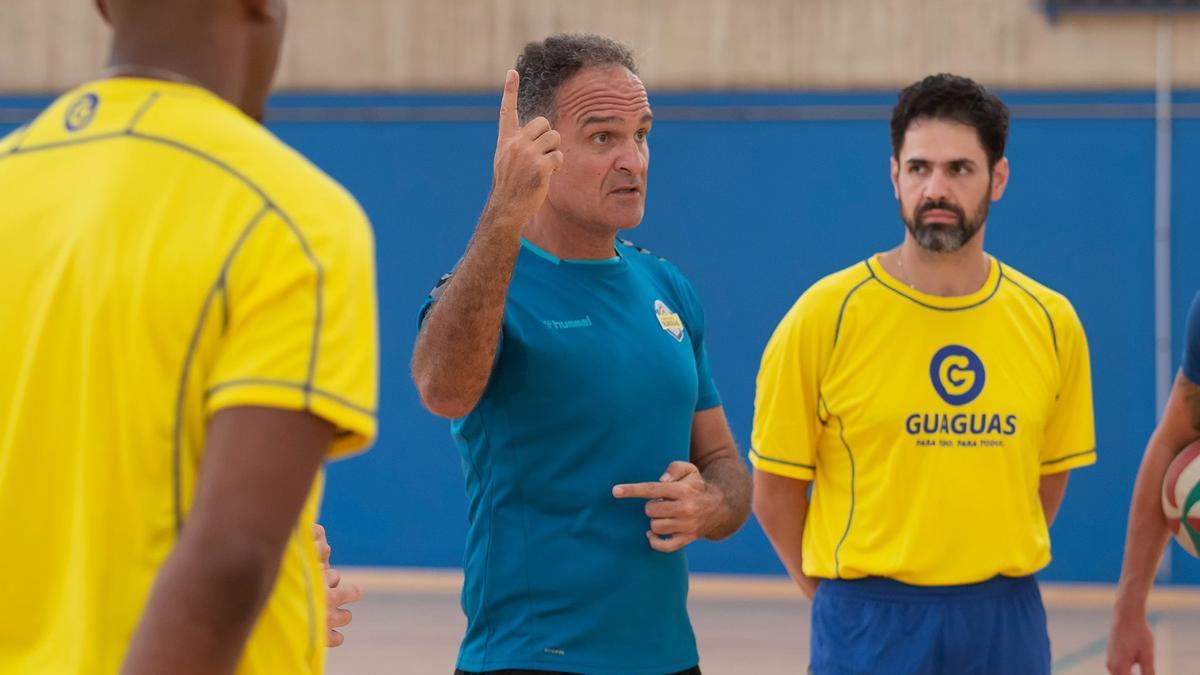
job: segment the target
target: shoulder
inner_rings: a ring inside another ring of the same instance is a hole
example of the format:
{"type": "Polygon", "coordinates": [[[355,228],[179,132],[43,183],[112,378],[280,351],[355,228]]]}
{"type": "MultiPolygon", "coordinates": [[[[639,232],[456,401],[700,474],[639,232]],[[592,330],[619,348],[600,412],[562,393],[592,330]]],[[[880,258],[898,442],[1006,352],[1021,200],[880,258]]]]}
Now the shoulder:
{"type": "Polygon", "coordinates": [[[222,101],[214,101],[203,95],[168,91],[157,99],[138,125],[139,132],[173,141],[184,152],[224,173],[229,181],[240,184],[272,207],[301,231],[318,238],[326,234],[366,229],[367,221],[362,209],[349,192],[299,152],[286,144],[263,126],[222,101]]]}
{"type": "Polygon", "coordinates": [[[644,247],[638,245],[627,239],[619,238],[617,242],[618,251],[631,265],[654,275],[673,278],[686,282],[686,278],[677,266],[662,256],[644,247]]]}
{"type": "Polygon", "coordinates": [[[699,330],[704,324],[704,309],[697,293],[689,280],[675,264],[663,257],[626,239],[618,239],[617,244],[618,252],[632,268],[639,271],[647,277],[653,286],[665,294],[664,300],[676,311],[680,312],[690,327],[699,330]]]}
{"type": "Polygon", "coordinates": [[[996,259],[1001,271],[1002,282],[1012,287],[1018,300],[1035,304],[1046,314],[1056,330],[1067,329],[1078,326],[1080,322],[1074,307],[1067,297],[1061,293],[1035,280],[1031,277],[996,259]]]}
{"type": "Polygon", "coordinates": [[[837,316],[843,309],[874,276],[865,262],[861,261],[850,266],[821,278],[804,291],[793,306],[792,313],[799,313],[837,316]]]}
{"type": "Polygon", "coordinates": [[[862,261],[823,277],[808,287],[793,304],[777,325],[772,342],[778,341],[803,340],[833,338],[837,333],[846,310],[859,293],[874,277],[868,266],[862,261]]]}
{"type": "Polygon", "coordinates": [[[646,248],[640,246],[626,239],[618,239],[617,246],[619,254],[634,268],[647,275],[658,283],[665,284],[681,295],[680,299],[689,303],[698,303],[695,292],[689,280],[677,266],[667,259],[646,248]]]}
{"type": "Polygon", "coordinates": [[[27,125],[23,125],[0,138],[0,155],[4,155],[11,151],[16,144],[18,139],[23,135],[27,128],[27,125]]]}

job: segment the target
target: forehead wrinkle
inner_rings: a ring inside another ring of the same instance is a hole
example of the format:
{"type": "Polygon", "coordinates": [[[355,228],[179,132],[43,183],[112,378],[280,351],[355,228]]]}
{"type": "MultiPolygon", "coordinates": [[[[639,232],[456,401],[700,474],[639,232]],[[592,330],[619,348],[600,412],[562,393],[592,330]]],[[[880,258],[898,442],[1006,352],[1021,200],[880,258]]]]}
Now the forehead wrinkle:
{"type": "Polygon", "coordinates": [[[614,85],[610,77],[587,83],[573,91],[568,91],[566,96],[561,97],[557,107],[563,116],[580,118],[584,115],[604,110],[610,110],[622,112],[634,112],[650,108],[645,88],[638,79],[630,77],[614,85]]]}
{"type": "MultiPolygon", "coordinates": [[[[621,123],[627,120],[621,114],[611,114],[614,112],[628,112],[636,115],[642,108],[616,111],[611,110],[599,111],[592,113],[585,112],[579,116],[579,126],[584,127],[594,124],[604,124],[621,123]]],[[[636,121],[638,124],[645,125],[652,123],[654,119],[652,113],[647,110],[636,121]]]]}
{"type": "MultiPolygon", "coordinates": [[[[623,118],[629,115],[637,116],[636,122],[642,122],[644,118],[651,118],[647,101],[643,98],[639,100],[602,98],[579,101],[576,105],[564,108],[560,113],[560,119],[573,119],[581,123],[586,119],[595,117],[608,118],[623,118]]],[[[605,120],[612,122],[625,120],[605,120]]]]}

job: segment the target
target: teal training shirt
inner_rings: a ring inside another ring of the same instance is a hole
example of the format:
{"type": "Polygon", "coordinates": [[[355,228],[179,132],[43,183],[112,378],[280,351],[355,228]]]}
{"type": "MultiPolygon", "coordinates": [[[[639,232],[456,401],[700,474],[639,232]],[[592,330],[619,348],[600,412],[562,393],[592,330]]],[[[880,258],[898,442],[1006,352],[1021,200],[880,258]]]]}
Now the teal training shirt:
{"type": "MultiPolygon", "coordinates": [[[[469,507],[462,604],[469,623],[456,666],[462,670],[535,669],[604,674],[661,675],[697,666],[698,656],[686,606],[687,568],[684,552],[665,554],[651,550],[646,538],[649,522],[641,499],[615,500],[610,491],[618,483],[657,481],[672,460],[688,461],[693,414],[720,405],[703,342],[704,314],[691,286],[674,265],[625,241],[617,245],[615,258],[603,261],[562,261],[524,241],[510,285],[497,357],[485,394],[472,412],[450,425],[462,457],[469,507]]],[[[422,306],[422,318],[452,275],[447,275],[422,306]]]]}

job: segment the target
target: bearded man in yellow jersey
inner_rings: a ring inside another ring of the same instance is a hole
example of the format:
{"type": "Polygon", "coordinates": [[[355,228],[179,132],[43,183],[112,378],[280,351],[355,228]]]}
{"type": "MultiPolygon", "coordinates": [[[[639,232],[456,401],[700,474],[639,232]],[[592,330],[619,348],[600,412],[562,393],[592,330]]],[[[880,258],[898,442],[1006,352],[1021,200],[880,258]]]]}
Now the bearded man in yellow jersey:
{"type": "Polygon", "coordinates": [[[750,458],[755,468],[755,512],[791,576],[814,601],[811,642],[813,674],[1049,674],[1050,650],[1044,609],[1033,575],[1050,561],[1049,526],[1063,497],[1069,470],[1095,461],[1088,349],[1080,322],[1067,299],[985,253],[983,246],[989,204],[1002,196],[1010,173],[1004,154],[1009,112],[998,98],[970,79],[944,74],[925,78],[902,91],[893,112],[891,177],[906,230],[901,245],[818,281],[798,299],[766,346],[759,374],[750,458]]]}
{"type": "Polygon", "coordinates": [[[326,607],[313,523],[319,499],[321,462],[366,447],[376,432],[376,323],[372,236],[366,218],[350,194],[259,125],[280,50],[285,12],[284,0],[99,0],[100,10],[115,30],[110,65],[102,77],[60,97],[32,122],[0,141],[0,326],[0,516],[9,553],[0,558],[6,606],[21,609],[0,615],[0,672],[27,675],[75,673],[322,673],[326,607]]]}

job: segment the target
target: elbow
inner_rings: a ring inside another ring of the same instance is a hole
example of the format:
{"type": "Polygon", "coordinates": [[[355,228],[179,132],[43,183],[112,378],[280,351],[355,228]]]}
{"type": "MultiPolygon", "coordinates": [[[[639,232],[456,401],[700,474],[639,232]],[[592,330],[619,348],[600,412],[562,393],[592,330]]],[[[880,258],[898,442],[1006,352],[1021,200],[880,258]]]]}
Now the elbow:
{"type": "Polygon", "coordinates": [[[414,373],[414,381],[422,404],[427,410],[435,415],[449,419],[454,419],[466,416],[477,404],[479,396],[459,391],[451,391],[433,378],[427,376],[423,377],[414,373]]]}
{"type": "Polygon", "coordinates": [[[762,528],[768,534],[773,531],[780,521],[781,511],[777,502],[773,500],[767,495],[762,494],[764,491],[760,489],[754,492],[752,503],[752,512],[762,528]]]}
{"type": "Polygon", "coordinates": [[[278,569],[279,559],[270,560],[259,556],[246,555],[241,557],[231,555],[219,566],[214,566],[212,578],[229,590],[228,595],[231,611],[238,618],[257,616],[258,611],[268,598],[278,569]]]}
{"type": "Polygon", "coordinates": [[[196,591],[210,599],[211,613],[217,627],[234,627],[255,619],[271,592],[279,566],[282,552],[260,542],[234,542],[227,539],[206,547],[194,557],[193,576],[196,591]]]}
{"type": "Polygon", "coordinates": [[[770,508],[756,495],[753,500],[752,511],[756,519],[764,530],[768,529],[774,515],[770,508]]]}

